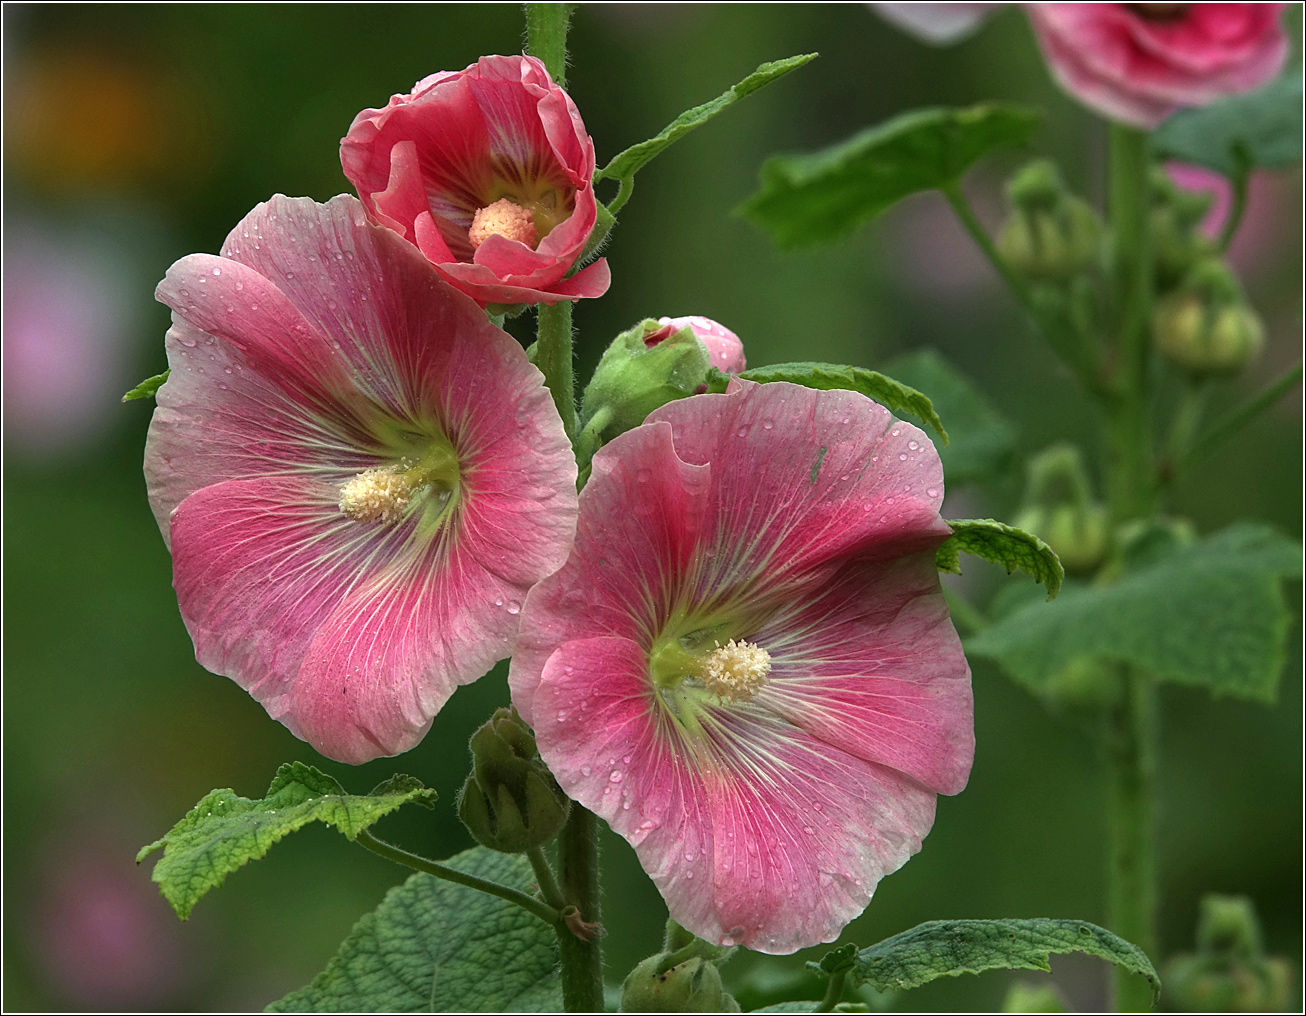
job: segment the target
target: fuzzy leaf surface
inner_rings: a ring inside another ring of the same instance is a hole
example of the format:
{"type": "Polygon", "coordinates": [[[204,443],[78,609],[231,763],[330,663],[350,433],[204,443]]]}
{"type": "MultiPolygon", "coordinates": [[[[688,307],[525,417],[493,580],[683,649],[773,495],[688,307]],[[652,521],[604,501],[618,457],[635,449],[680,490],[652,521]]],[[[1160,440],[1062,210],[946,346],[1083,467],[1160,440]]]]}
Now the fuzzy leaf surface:
{"type": "MultiPolygon", "coordinates": [[[[741,378],[758,383],[788,382],[819,390],[849,390],[858,392],[880,403],[894,413],[908,413],[921,419],[938,434],[943,444],[947,445],[949,437],[930,399],[920,392],[885,375],[861,367],[814,362],[791,362],[751,369],[739,374],[741,378]]],[[[714,372],[708,383],[708,391],[724,392],[729,376],[714,372]]]]}
{"type": "Polygon", "coordinates": [[[1302,576],[1301,548],[1262,524],[1240,523],[1148,562],[1112,585],[1071,589],[1053,605],[1037,604],[1016,609],[967,642],[967,651],[996,660],[1016,681],[1036,691],[1075,659],[1085,657],[1133,666],[1166,681],[1205,687],[1214,692],[1270,703],[1276,698],[1290,621],[1281,586],[1283,579],[1302,576]]]}
{"type": "Polygon", "coordinates": [[[1025,143],[1039,121],[1036,111],[1011,104],[986,103],[963,109],[931,108],[908,112],[824,150],[807,154],[771,157],[762,167],[760,189],[739,207],[739,213],[769,232],[779,248],[794,248],[838,240],[867,223],[909,194],[956,184],[973,164],[993,149],[1025,143]]]}
{"type": "Polygon", "coordinates": [[[157,375],[147,378],[123,395],[121,401],[126,402],[153,397],[161,386],[167,381],[170,373],[170,368],[157,375]]]}
{"type": "Polygon", "coordinates": [[[762,64],[750,75],[713,100],[685,111],[653,138],[633,146],[620,153],[595,174],[595,181],[603,179],[625,179],[631,177],[646,164],[689,132],[720,113],[739,100],[816,58],[817,53],[808,53],[762,64]]]}
{"type": "Polygon", "coordinates": [[[335,779],[313,767],[297,762],[281,765],[264,798],[253,800],[237,796],[230,788],[211,791],[163,837],[139,851],[137,863],[161,847],[164,851],[151,876],[179,917],[185,920],[197,902],[210,890],[221,885],[228,874],[251,860],[261,859],[278,840],[315,820],[334,827],[351,840],[384,816],[410,802],[432,807],[436,794],[411,776],[396,775],[366,795],[348,795],[335,779]]]}
{"type": "Polygon", "coordinates": [[[1298,68],[1252,92],[1228,97],[1204,106],[1179,111],[1163,122],[1152,134],[1153,148],[1159,156],[1199,164],[1233,178],[1257,167],[1273,168],[1291,165],[1301,159],[1303,143],[1302,109],[1303,87],[1302,71],[1298,68]]]}
{"type": "Polygon", "coordinates": [[[1050,601],[1057,596],[1064,578],[1064,570],[1058,558],[1048,545],[1034,535],[992,519],[974,520],[947,520],[954,534],[936,550],[936,564],[941,571],[960,575],[960,553],[967,553],[1001,565],[1010,573],[1016,570],[1026,573],[1045,586],[1050,601]]]}
{"type": "Polygon", "coordinates": [[[949,423],[949,443],[939,450],[946,482],[951,485],[984,480],[1005,472],[1012,462],[1017,430],[945,358],[933,350],[927,349],[896,358],[885,366],[886,372],[894,378],[927,396],[940,417],[949,423]]]}
{"type": "Polygon", "coordinates": [[[1140,948],[1093,924],[1079,921],[1046,919],[1008,920],[960,920],[927,922],[861,951],[848,978],[854,986],[868,984],[882,992],[915,988],[939,977],[979,973],[994,969],[1024,969],[1049,971],[1049,955],[1079,952],[1099,957],[1146,978],[1158,995],[1161,981],[1148,958],[1140,948]]]}
{"type": "MultiPolygon", "coordinates": [[[[555,932],[537,918],[507,901],[419,872],[389,891],[377,909],[359,920],[323,972],[308,985],[267,1006],[268,1012],[537,1012],[562,1011],[562,1001],[555,932]]],[[[528,892],[534,877],[527,859],[475,846],[443,863],[462,871],[528,892]]]]}

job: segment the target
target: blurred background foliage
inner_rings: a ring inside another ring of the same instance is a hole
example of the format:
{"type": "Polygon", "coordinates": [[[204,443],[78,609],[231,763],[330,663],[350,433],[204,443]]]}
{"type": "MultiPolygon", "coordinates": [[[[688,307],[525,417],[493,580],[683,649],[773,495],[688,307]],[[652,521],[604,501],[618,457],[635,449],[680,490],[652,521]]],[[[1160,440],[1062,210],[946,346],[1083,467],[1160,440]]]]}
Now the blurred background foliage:
{"type": "MultiPolygon", "coordinates": [[[[168,313],[150,294],[170,262],[192,251],[217,251],[227,231],[256,203],[277,191],[324,200],[347,189],[336,148],[354,115],[430,73],[522,47],[522,15],[516,5],[5,5],[4,573],[4,1006],[8,1009],[254,1009],[311,979],[353,923],[407,873],[317,827],[286,840],[178,922],[132,857],[213,786],[258,797],[281,761],[310,761],[361,793],[398,769],[416,775],[441,793],[434,817],[418,808],[385,820],[379,833],[434,857],[471,845],[452,804],[468,768],[466,738],[507,695],[504,667],[456,695],[414,752],[354,769],[321,758],[275,723],[235,684],[196,665],[170,586],[170,561],[147,507],[139,462],[151,404],[117,402],[135,380],[161,370],[168,313]]],[[[645,170],[608,246],[613,288],[575,311],[582,377],[613,335],[645,316],[708,314],[741,334],[752,366],[803,357],[875,367],[920,346],[941,349],[1019,429],[1022,454],[1059,439],[1090,440],[1092,416],[936,194],[910,199],[847,243],[786,255],[730,211],[751,192],[765,155],[820,147],[912,106],[1005,98],[1035,102],[1049,113],[1031,151],[981,165],[967,184],[990,228],[1002,219],[1001,179],[1034,152],[1060,159],[1071,184],[1101,202],[1104,128],[1052,87],[1023,17],[1008,10],[961,47],[932,50],[889,28],[864,5],[585,5],[573,21],[570,87],[603,162],[770,59],[815,50],[822,58],[695,133],[645,170]]],[[[1103,782],[1089,742],[986,664],[975,666],[977,757],[968,790],[943,800],[925,850],[886,882],[843,939],[866,945],[928,919],[1052,916],[1104,921],[1103,782]]],[[[1301,662],[1298,626],[1273,709],[1165,686],[1159,783],[1164,952],[1189,950],[1202,892],[1248,893],[1260,908],[1270,953],[1301,954],[1301,662]]],[[[1246,516],[1301,531],[1301,392],[1295,393],[1180,486],[1173,506],[1205,532],[1246,516]]],[[[1249,212],[1232,257],[1271,335],[1266,355],[1221,398],[1257,389],[1301,355],[1301,169],[1255,177],[1249,212]]],[[[606,926],[611,981],[657,947],[666,910],[623,840],[605,841],[606,926]]],[[[822,990],[801,966],[818,951],[787,958],[737,957],[724,973],[746,1007],[822,990]]],[[[906,1009],[996,1009],[1011,979],[993,974],[941,982],[875,1005],[906,1009]]],[[[1018,469],[1010,481],[950,490],[945,516],[1011,518],[1019,493],[1018,469]]],[[[1099,961],[1070,956],[1054,962],[1052,978],[1075,1009],[1101,1008],[1107,979],[1099,961]]],[[[963,583],[981,601],[1006,578],[973,561],[963,583]]],[[[509,325],[529,342],[529,316],[509,325]]]]}

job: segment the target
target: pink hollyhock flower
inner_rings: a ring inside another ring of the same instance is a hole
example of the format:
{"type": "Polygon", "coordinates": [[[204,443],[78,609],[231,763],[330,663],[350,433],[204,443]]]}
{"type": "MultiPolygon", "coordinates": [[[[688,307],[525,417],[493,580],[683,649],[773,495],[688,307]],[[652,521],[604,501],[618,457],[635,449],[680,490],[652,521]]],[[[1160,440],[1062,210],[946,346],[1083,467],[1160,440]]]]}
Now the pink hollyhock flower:
{"type": "Polygon", "coordinates": [[[324,204],[278,196],[254,209],[229,235],[219,256],[193,254],[173,264],[156,295],[174,311],[166,346],[172,374],[160,390],[146,448],[145,471],[151,505],[171,551],[180,610],[203,666],[234,679],[292,731],[329,757],[354,764],[411,748],[456,687],[474,680],[511,651],[521,603],[531,585],[564,563],[576,518],[575,461],[543,378],[512,338],[492,325],[480,308],[440,280],[417,251],[386,229],[369,225],[358,201],[341,195],[324,204]]]}
{"type": "Polygon", "coordinates": [[[924,42],[936,45],[949,45],[960,41],[976,31],[983,22],[1007,4],[1001,3],[938,2],[877,2],[869,4],[881,17],[924,42]]]}
{"type": "Polygon", "coordinates": [[[461,72],[439,72],[419,81],[410,95],[394,95],[385,109],[362,110],[341,143],[342,167],[373,218],[418,246],[445,279],[481,304],[553,303],[603,295],[611,280],[604,258],[568,278],[594,228],[598,209],[591,182],[595,167],[594,145],[571,98],[553,83],[542,62],[527,56],[487,56],[461,72]]]}
{"type": "Polygon", "coordinates": [[[1057,81],[1077,99],[1107,117],[1150,130],[1179,107],[1204,105],[1229,94],[1250,90],[1269,81],[1284,67],[1289,43],[1279,21],[1285,3],[1036,3],[1026,5],[1046,58],[1057,81]]]}
{"type": "MultiPolygon", "coordinates": [[[[746,369],[746,362],[743,343],[736,334],[717,322],[703,316],[687,316],[674,318],[664,317],[658,318],[658,324],[676,331],[688,327],[707,349],[711,365],[724,373],[739,373],[746,369]]],[[[650,347],[665,337],[661,330],[646,336],[645,341],[650,347]]]]}
{"type": "Polygon", "coordinates": [[[727,393],[672,401],[598,451],[581,502],[577,541],[565,567],[530,591],[509,678],[515,705],[534,728],[540,752],[565,791],[630,841],[679,923],[709,941],[779,954],[833,939],[867,904],[878,881],[915,854],[933,821],[936,793],[957,793],[966,783],[974,751],[969,668],[942,597],[933,551],[951,532],[938,514],[944,488],[939,457],[923,433],[859,394],[734,380],[727,393]]]}

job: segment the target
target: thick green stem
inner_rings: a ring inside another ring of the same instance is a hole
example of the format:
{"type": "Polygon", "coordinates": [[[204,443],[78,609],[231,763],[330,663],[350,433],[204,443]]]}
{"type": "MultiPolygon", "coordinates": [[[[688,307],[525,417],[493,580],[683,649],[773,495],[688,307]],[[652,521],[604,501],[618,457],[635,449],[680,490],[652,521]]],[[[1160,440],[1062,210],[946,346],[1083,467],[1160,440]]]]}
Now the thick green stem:
{"type": "MultiPolygon", "coordinates": [[[[1110,136],[1108,205],[1113,239],[1112,288],[1115,327],[1110,396],[1105,406],[1105,473],[1111,521],[1114,525],[1152,513],[1155,501],[1156,477],[1149,423],[1148,361],[1150,309],[1153,277],[1148,222],[1149,151],[1147,133],[1113,123],[1110,136]]],[[[1125,675],[1127,693],[1109,718],[1108,735],[1110,829],[1109,921],[1110,929],[1157,959],[1154,815],[1155,686],[1149,674],[1131,671],[1125,675]]],[[[1115,974],[1115,1002],[1118,1011],[1144,1011],[1152,1007],[1151,989],[1143,980],[1118,969],[1115,974]]]]}
{"type": "MultiPolygon", "coordinates": [[[[1138,946],[1155,961],[1158,957],[1156,927],[1156,877],[1154,807],[1156,688],[1149,675],[1132,672],[1126,674],[1126,696],[1110,717],[1108,727],[1109,801],[1112,817],[1110,849],[1110,930],[1138,946]]],[[[1153,1008],[1152,989],[1148,982],[1121,968],[1115,968],[1115,1009],[1122,1012],[1143,1012],[1153,1008]]]]}
{"type": "Polygon", "coordinates": [[[538,58],[543,62],[550,75],[559,87],[565,87],[566,51],[566,41],[569,21],[575,5],[567,3],[527,3],[526,8],[527,32],[527,49],[529,54],[538,58]]]}
{"type": "Polygon", "coordinates": [[[538,309],[536,364],[544,374],[545,384],[549,388],[569,438],[575,438],[577,426],[574,389],[572,334],[572,307],[571,302],[563,301],[551,306],[540,305],[538,309]]]}
{"type": "Polygon", "coordinates": [[[542,896],[547,903],[560,911],[566,906],[566,902],[563,898],[558,886],[552,867],[545,856],[542,848],[537,846],[527,850],[527,856],[532,866],[542,896]]]}
{"type": "Polygon", "coordinates": [[[378,839],[365,829],[357,835],[354,841],[380,856],[418,871],[495,896],[515,904],[532,913],[546,923],[561,927],[562,914],[557,909],[519,890],[465,873],[412,853],[378,839]]]}
{"type": "Polygon", "coordinates": [[[1168,482],[1173,479],[1175,465],[1183,460],[1192,444],[1201,421],[1210,387],[1205,380],[1187,380],[1171,420],[1165,445],[1165,464],[1160,477],[1162,482],[1168,482]]]}
{"type": "Polygon", "coordinates": [[[560,836],[559,851],[563,897],[577,908],[580,922],[595,926],[585,939],[564,926],[559,926],[558,934],[560,949],[564,1006],[567,1012],[603,1012],[603,980],[600,936],[603,930],[597,926],[600,914],[597,820],[593,814],[578,804],[573,804],[571,815],[560,836]]]}
{"type": "Polygon", "coordinates": [[[842,1000],[848,970],[842,970],[831,975],[824,998],[814,1011],[820,1013],[834,1011],[835,1006],[842,1000]]]}

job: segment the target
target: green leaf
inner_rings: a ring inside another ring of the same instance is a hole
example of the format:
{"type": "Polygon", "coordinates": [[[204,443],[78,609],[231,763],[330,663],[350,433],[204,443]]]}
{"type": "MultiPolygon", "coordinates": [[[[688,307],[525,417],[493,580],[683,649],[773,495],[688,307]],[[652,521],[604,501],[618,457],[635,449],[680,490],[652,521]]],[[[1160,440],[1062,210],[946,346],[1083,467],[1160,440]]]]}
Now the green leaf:
{"type": "MultiPolygon", "coordinates": [[[[750,1011],[754,1013],[813,1013],[819,1011],[820,1001],[800,1000],[779,1003],[750,1011]]],[[[831,1011],[838,1013],[865,1013],[870,1011],[868,1006],[864,1003],[850,1002],[842,1002],[836,1004],[831,1011]]]]}
{"type": "MultiPolygon", "coordinates": [[[[747,370],[738,376],[757,383],[788,382],[819,390],[852,390],[867,396],[882,404],[894,413],[911,413],[927,423],[947,446],[949,438],[929,398],[912,388],[880,373],[858,367],[812,362],[791,362],[747,370]]],[[[709,391],[724,391],[729,377],[715,372],[708,382],[709,391]]]]}
{"type": "Polygon", "coordinates": [[[1281,588],[1282,578],[1301,576],[1301,548],[1263,525],[1242,523],[1152,560],[1112,585],[1068,590],[1055,604],[1018,608],[967,642],[967,652],[994,659],[1020,683],[1035,691],[1074,661],[1084,657],[1136,667],[1162,680],[1206,687],[1213,692],[1272,703],[1275,699],[1290,619],[1281,588]]]}
{"type": "Polygon", "coordinates": [[[595,181],[603,179],[628,179],[646,164],[689,132],[726,109],[735,102],[814,59],[818,54],[810,53],[762,64],[750,75],[715,99],[684,112],[655,137],[625,150],[617,155],[594,176],[595,181]]]}
{"type": "Polygon", "coordinates": [[[1296,163],[1302,156],[1302,123],[1303,83],[1301,71],[1297,69],[1252,92],[1229,97],[1207,105],[1177,112],[1160,125],[1152,135],[1153,148],[1158,156],[1203,165],[1234,179],[1255,167],[1280,167],[1296,163]]]}
{"type": "Polygon", "coordinates": [[[927,349],[896,358],[884,367],[890,376],[928,396],[937,414],[948,422],[949,443],[939,450],[947,483],[953,485],[987,479],[1005,472],[1012,462],[1016,436],[1015,428],[939,353],[927,349]]]}
{"type": "Polygon", "coordinates": [[[852,985],[869,984],[881,991],[911,989],[940,977],[998,969],[1024,969],[1049,971],[1049,955],[1080,952],[1099,957],[1145,977],[1159,996],[1160,979],[1143,950],[1098,926],[1082,921],[1044,919],[1008,920],[960,920],[927,922],[861,951],[849,977],[852,985]]]}
{"type": "Polygon", "coordinates": [[[211,791],[162,838],[139,850],[137,864],[160,847],[164,850],[151,875],[180,918],[186,919],[197,902],[210,890],[221,885],[228,874],[251,860],[261,859],[275,842],[312,821],[320,821],[335,827],[351,840],[385,815],[410,802],[432,807],[436,794],[412,777],[396,775],[366,795],[348,795],[335,779],[313,767],[298,762],[281,765],[264,798],[250,801],[227,789],[211,791]]]}
{"type": "Polygon", "coordinates": [[[121,401],[126,402],[153,397],[168,378],[170,373],[170,368],[159,374],[145,379],[123,396],[121,401]]]}
{"type": "MultiPolygon", "coordinates": [[[[310,984],[267,1006],[269,1012],[478,1012],[501,1011],[534,1012],[562,1011],[555,932],[539,919],[511,903],[419,872],[388,892],[376,910],[360,919],[323,971],[310,984]]],[[[444,862],[453,868],[526,891],[531,889],[534,876],[526,858],[475,847],[444,862]]]]}
{"type": "Polygon", "coordinates": [[[1064,578],[1064,570],[1055,553],[1042,540],[1031,534],[991,519],[974,520],[947,520],[954,534],[936,550],[936,564],[941,571],[960,574],[960,554],[964,552],[1001,565],[1010,573],[1017,569],[1033,577],[1047,588],[1049,601],[1056,598],[1064,578]]]}
{"type": "Polygon", "coordinates": [[[987,103],[964,109],[933,108],[908,112],[821,152],[770,158],[761,169],[761,188],[737,210],[770,233],[779,247],[792,248],[836,240],[854,231],[909,194],[954,185],[975,162],[995,148],[1023,144],[1038,123],[1038,115],[1031,109],[1014,105],[987,103]]]}

